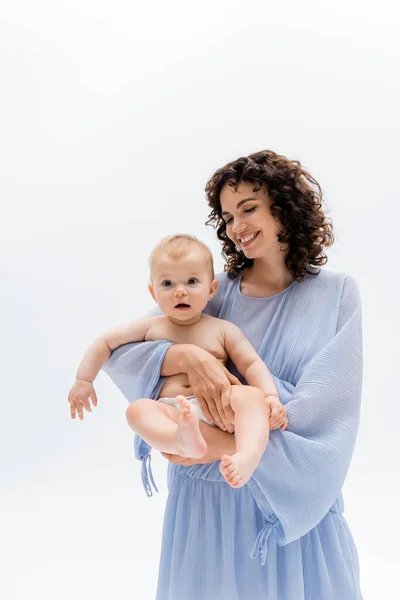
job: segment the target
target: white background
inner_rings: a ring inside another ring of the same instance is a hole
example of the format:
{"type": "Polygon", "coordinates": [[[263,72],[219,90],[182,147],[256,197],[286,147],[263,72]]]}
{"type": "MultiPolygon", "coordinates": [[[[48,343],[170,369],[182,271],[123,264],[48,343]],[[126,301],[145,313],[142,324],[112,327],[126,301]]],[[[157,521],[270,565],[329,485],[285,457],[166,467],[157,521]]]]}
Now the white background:
{"type": "Polygon", "coordinates": [[[365,368],[362,418],[357,448],[345,488],[346,515],[359,549],[364,600],[399,599],[399,479],[395,453],[399,448],[398,419],[399,328],[398,324],[399,152],[399,21],[393,3],[356,1],[275,3],[246,1],[148,2],[69,0],[7,1],[0,13],[1,87],[0,193],[1,387],[0,451],[1,461],[1,597],[5,600],[103,600],[154,599],[165,495],[166,461],[154,455],[153,468],[161,493],[148,500],[140,484],[140,463],[133,458],[133,435],[125,423],[126,401],[104,373],[95,381],[100,406],[82,422],[70,420],[66,398],[79,362],[90,341],[106,328],[138,316],[154,305],[147,291],[147,255],[162,235],[183,231],[197,235],[212,247],[218,271],[223,265],[214,231],[204,226],[207,214],[203,185],[215,169],[237,157],[266,147],[302,162],[321,183],[336,231],[336,244],[329,252],[329,269],[351,273],[359,283],[363,301],[365,368]]]}

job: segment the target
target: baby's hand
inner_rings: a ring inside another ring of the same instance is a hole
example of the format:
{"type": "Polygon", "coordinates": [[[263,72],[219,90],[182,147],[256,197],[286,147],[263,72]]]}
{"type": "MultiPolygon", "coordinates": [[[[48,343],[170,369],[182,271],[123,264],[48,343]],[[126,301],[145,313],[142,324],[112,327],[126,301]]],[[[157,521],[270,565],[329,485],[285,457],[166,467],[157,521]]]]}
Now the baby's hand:
{"type": "Polygon", "coordinates": [[[286,429],[288,424],[286,408],[282,405],[278,398],[274,396],[270,396],[266,398],[270,411],[269,424],[270,430],[275,430],[280,428],[284,431],[286,429]]]}
{"type": "Polygon", "coordinates": [[[70,405],[71,413],[71,418],[75,419],[77,412],[80,420],[83,420],[83,407],[89,412],[91,412],[90,398],[91,398],[93,406],[97,406],[97,397],[92,383],[87,381],[76,379],[76,380],[68,395],[68,401],[70,405]]]}

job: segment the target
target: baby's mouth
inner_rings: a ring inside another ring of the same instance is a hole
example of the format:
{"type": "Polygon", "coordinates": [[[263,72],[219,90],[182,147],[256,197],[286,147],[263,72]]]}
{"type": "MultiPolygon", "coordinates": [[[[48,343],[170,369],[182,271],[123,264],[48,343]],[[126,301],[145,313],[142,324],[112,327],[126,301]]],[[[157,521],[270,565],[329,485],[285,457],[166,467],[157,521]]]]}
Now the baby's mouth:
{"type": "Polygon", "coordinates": [[[190,305],[183,303],[179,303],[179,304],[175,306],[175,308],[182,309],[186,309],[190,308],[190,305]]]}

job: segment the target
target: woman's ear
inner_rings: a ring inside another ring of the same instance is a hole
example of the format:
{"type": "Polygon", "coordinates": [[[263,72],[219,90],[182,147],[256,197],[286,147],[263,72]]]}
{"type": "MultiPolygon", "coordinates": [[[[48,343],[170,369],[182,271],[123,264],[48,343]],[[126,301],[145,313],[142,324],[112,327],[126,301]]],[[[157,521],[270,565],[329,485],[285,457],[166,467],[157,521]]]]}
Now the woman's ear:
{"type": "Polygon", "coordinates": [[[148,289],[151,295],[155,302],[156,302],[156,299],[153,286],[151,285],[153,284],[148,284],[148,289]]]}

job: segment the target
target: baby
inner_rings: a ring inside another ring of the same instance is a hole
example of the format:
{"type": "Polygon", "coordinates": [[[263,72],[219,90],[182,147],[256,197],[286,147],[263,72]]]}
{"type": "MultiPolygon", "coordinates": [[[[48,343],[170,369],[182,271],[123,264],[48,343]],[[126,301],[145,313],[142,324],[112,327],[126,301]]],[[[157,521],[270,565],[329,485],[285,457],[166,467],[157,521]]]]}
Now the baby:
{"type": "MultiPolygon", "coordinates": [[[[286,410],[281,403],[270,372],[251,344],[235,324],[203,314],[204,308],[217,291],[218,282],[214,279],[213,258],[207,246],[192,236],[174,235],[163,239],[153,251],[149,259],[151,275],[149,291],[163,313],[160,317],[144,317],[106,332],[91,345],[82,360],[68,398],[71,406],[71,417],[75,418],[78,406],[82,419],[81,404],[90,409],[89,396],[97,404],[93,383],[102,366],[108,359],[113,349],[130,342],[164,340],[179,344],[194,344],[213,354],[226,366],[229,357],[248,382],[248,386],[232,385],[230,393],[230,404],[235,416],[236,453],[231,456],[222,456],[220,470],[228,483],[235,488],[243,486],[249,479],[256,468],[268,442],[270,429],[287,428],[286,410]]],[[[138,399],[127,408],[127,419],[131,428],[153,447],[162,452],[200,459],[206,454],[207,445],[199,429],[199,418],[208,423],[194,397],[186,374],[168,377],[158,400],[138,399]]]]}

